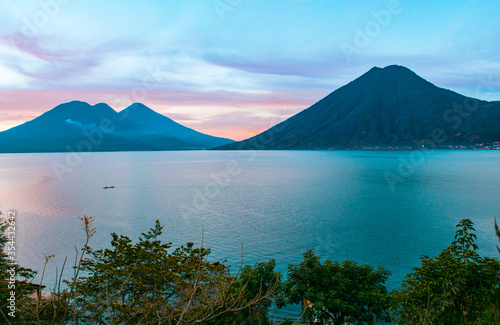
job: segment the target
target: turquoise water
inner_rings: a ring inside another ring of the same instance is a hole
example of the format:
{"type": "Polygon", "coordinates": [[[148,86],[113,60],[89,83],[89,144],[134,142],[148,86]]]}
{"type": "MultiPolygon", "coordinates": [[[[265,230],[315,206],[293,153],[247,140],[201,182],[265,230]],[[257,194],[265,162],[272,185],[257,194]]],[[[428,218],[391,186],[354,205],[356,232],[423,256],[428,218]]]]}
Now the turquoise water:
{"type": "MultiPolygon", "coordinates": [[[[237,269],[241,260],[241,244],[243,244],[245,264],[276,258],[279,270],[286,274],[287,263],[299,263],[304,250],[311,248],[323,258],[341,261],[347,258],[393,270],[388,285],[390,289],[398,288],[404,275],[414,266],[418,266],[421,254],[436,255],[453,240],[456,225],[463,217],[472,219],[476,227],[481,255],[498,256],[493,225],[495,215],[500,217],[500,151],[372,152],[302,151],[222,152],[212,151],[186,151],[182,152],[151,152],[95,153],[82,157],[67,153],[45,154],[0,154],[0,209],[4,213],[13,208],[18,212],[17,244],[17,259],[20,264],[42,269],[45,254],[55,254],[56,258],[49,264],[45,284],[52,285],[56,268],[61,266],[65,256],[74,260],[74,245],[83,246],[84,234],[77,216],[94,215],[97,232],[90,245],[97,249],[109,245],[111,231],[136,238],[151,227],[158,218],[165,227],[163,238],[177,246],[189,241],[200,242],[203,228],[205,246],[212,248],[212,259],[226,259],[237,269]],[[104,190],[103,185],[117,188],[104,190]]],[[[69,267],[66,276],[70,277],[69,267]]]]}

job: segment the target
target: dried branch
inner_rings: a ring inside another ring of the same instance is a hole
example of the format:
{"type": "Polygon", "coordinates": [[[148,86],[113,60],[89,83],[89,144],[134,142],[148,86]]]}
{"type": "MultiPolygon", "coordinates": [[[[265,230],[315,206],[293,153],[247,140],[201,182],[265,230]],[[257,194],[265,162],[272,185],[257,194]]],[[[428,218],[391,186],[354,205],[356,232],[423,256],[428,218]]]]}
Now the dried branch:
{"type": "Polygon", "coordinates": [[[202,255],[204,239],[204,228],[202,228],[202,239],[198,259],[199,257],[199,262],[197,271],[195,281],[193,288],[193,292],[189,300],[187,305],[181,314],[179,319],[176,325],[178,325],[182,324],[183,320],[184,317],[187,312],[191,306],[198,287],[199,283],[201,279],[201,272],[203,264],[202,255]]]}

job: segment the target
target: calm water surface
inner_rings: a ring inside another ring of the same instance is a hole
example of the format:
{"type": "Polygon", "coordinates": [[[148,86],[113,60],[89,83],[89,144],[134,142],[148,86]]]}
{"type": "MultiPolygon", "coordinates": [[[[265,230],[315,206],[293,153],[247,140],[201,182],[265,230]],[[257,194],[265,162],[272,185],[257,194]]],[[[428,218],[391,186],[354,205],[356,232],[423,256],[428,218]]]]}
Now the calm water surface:
{"type": "Polygon", "coordinates": [[[17,258],[19,263],[37,269],[42,269],[45,254],[55,254],[56,258],[49,265],[47,285],[53,282],[56,266],[61,266],[65,256],[74,259],[74,245],[83,246],[84,236],[78,216],[94,215],[97,232],[90,245],[95,248],[109,246],[111,231],[136,238],[151,227],[158,218],[165,227],[163,238],[177,246],[192,240],[199,244],[204,227],[205,245],[212,248],[212,260],[227,259],[236,270],[241,260],[241,242],[244,248],[244,260],[246,264],[275,258],[280,271],[286,273],[287,263],[299,263],[304,250],[311,248],[323,258],[341,261],[347,258],[393,270],[388,285],[390,289],[398,288],[403,278],[414,266],[418,266],[421,254],[436,255],[453,240],[456,225],[463,217],[472,219],[476,227],[481,255],[498,256],[493,226],[494,216],[500,216],[500,151],[435,151],[425,153],[424,160],[409,166],[404,162],[414,158],[410,152],[269,151],[252,152],[185,151],[181,152],[141,152],[93,153],[78,161],[68,153],[42,154],[0,154],[0,211],[14,209],[18,211],[17,258]],[[386,176],[397,183],[390,186],[386,176]],[[104,190],[103,185],[117,188],[104,190]]]}

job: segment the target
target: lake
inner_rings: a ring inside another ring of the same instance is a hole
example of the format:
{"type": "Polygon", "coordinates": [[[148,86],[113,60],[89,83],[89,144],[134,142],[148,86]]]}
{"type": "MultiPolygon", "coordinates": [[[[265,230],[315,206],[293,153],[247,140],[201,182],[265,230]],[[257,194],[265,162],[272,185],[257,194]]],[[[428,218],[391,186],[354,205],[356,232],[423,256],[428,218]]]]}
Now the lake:
{"type": "MultiPolygon", "coordinates": [[[[90,243],[94,249],[109,246],[111,232],[127,235],[134,239],[154,225],[156,218],[165,226],[162,238],[178,246],[189,241],[200,243],[204,229],[204,246],[212,248],[212,260],[225,259],[237,269],[241,259],[241,247],[243,243],[245,265],[275,258],[280,272],[285,273],[288,263],[299,263],[305,250],[311,248],[322,258],[341,261],[347,258],[392,270],[392,275],[387,284],[390,289],[398,288],[405,275],[415,266],[420,266],[420,255],[436,255],[454,239],[455,226],[463,217],[474,221],[481,255],[499,257],[496,248],[499,244],[493,226],[495,216],[500,216],[500,151],[431,151],[409,152],[323,151],[174,151],[170,152],[130,152],[94,153],[84,156],[67,153],[33,154],[0,154],[0,210],[5,213],[11,209],[17,210],[17,261],[22,265],[42,270],[45,254],[57,255],[48,266],[45,284],[52,286],[56,267],[60,268],[66,255],[69,261],[74,261],[74,245],[80,248],[84,242],[84,234],[78,216],[94,215],[97,233],[90,243]],[[113,185],[115,189],[102,189],[113,185]]],[[[71,270],[67,267],[65,275],[69,279],[71,270]]]]}

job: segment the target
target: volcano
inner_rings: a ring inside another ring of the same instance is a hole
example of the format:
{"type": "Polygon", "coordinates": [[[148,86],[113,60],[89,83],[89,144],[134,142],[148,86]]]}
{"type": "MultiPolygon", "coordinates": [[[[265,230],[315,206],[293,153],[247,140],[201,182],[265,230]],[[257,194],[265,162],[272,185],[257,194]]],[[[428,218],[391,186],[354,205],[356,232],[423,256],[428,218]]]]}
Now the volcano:
{"type": "Polygon", "coordinates": [[[49,111],[30,121],[0,133],[0,153],[52,152],[127,151],[174,150],[186,150],[207,149],[233,142],[232,140],[210,136],[185,127],[139,103],[135,103],[118,113],[105,103],[93,105],[80,101],[74,101],[58,105],[49,111]]]}
{"type": "Polygon", "coordinates": [[[500,141],[500,102],[489,102],[464,96],[450,90],[440,88],[422,78],[406,67],[392,65],[384,68],[375,67],[353,81],[331,93],[317,103],[262,133],[246,140],[219,147],[218,150],[236,150],[323,149],[412,149],[424,147],[435,148],[450,148],[459,147],[474,148],[500,141]]]}

